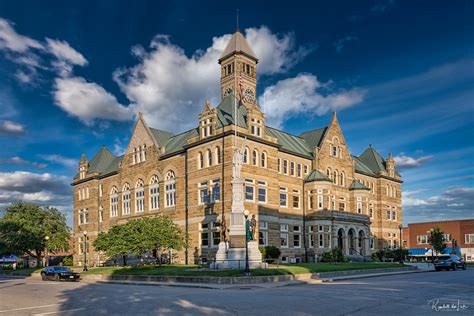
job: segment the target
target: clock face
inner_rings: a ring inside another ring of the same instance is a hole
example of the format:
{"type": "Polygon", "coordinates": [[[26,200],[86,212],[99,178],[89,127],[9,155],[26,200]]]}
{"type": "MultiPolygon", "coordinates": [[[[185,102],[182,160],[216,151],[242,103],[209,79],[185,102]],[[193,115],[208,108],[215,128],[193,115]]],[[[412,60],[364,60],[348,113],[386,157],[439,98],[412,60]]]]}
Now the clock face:
{"type": "Polygon", "coordinates": [[[225,89],[224,92],[224,97],[233,93],[233,89],[230,87],[229,87],[225,89]]]}
{"type": "Polygon", "coordinates": [[[246,87],[244,91],[244,98],[246,102],[253,103],[255,102],[255,95],[254,91],[250,87],[246,87]]]}

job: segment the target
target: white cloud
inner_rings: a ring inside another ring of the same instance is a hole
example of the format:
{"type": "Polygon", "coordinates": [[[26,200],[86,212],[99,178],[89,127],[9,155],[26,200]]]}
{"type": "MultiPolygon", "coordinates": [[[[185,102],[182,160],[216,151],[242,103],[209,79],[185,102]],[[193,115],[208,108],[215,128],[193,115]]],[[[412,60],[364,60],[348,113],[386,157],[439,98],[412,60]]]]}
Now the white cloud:
{"type": "Polygon", "coordinates": [[[16,156],[15,157],[5,158],[0,159],[0,164],[9,164],[20,165],[33,166],[31,167],[42,169],[47,167],[47,164],[35,162],[28,161],[20,157],[16,156]]]}
{"type": "Polygon", "coordinates": [[[303,114],[323,115],[329,111],[338,111],[356,104],[360,103],[363,99],[365,91],[357,89],[337,91],[323,94],[323,90],[327,90],[327,85],[322,83],[313,74],[299,74],[295,77],[286,79],[279,81],[274,85],[265,88],[263,95],[259,97],[259,102],[264,109],[269,124],[277,127],[281,127],[285,120],[294,115],[303,114]]]}
{"type": "Polygon", "coordinates": [[[422,164],[434,157],[431,155],[423,156],[419,158],[414,158],[406,155],[402,153],[402,154],[398,155],[393,158],[398,169],[409,169],[421,166],[422,164]]]}
{"type": "Polygon", "coordinates": [[[337,53],[341,53],[341,52],[346,45],[350,42],[358,40],[358,38],[357,37],[348,35],[342,38],[341,38],[334,43],[335,48],[337,53]]]}
{"type": "Polygon", "coordinates": [[[48,49],[49,52],[55,56],[57,60],[52,63],[57,70],[60,75],[63,76],[69,75],[72,71],[73,65],[85,66],[88,62],[83,55],[71,47],[68,42],[46,38],[48,49]]]}
{"type": "Polygon", "coordinates": [[[10,121],[5,120],[5,121],[0,122],[0,135],[3,134],[22,134],[26,131],[25,130],[24,126],[18,123],[10,121]]]}
{"type": "Polygon", "coordinates": [[[78,118],[87,125],[92,125],[95,119],[107,119],[119,121],[124,121],[132,119],[133,113],[131,107],[126,107],[119,103],[115,97],[98,84],[87,82],[83,77],[72,77],[70,78],[56,78],[53,92],[55,103],[69,114],[78,118]]]}
{"type": "Polygon", "coordinates": [[[79,161],[71,158],[68,158],[61,155],[56,154],[53,154],[49,155],[41,155],[41,158],[47,161],[59,164],[72,168],[77,166],[78,162],[79,161]]]}
{"type": "Polygon", "coordinates": [[[39,42],[35,40],[25,36],[18,34],[13,28],[11,23],[7,20],[0,18],[0,49],[7,49],[14,52],[25,52],[31,49],[44,49],[44,46],[39,42]]]}
{"type": "MultiPolygon", "coordinates": [[[[171,43],[168,36],[158,35],[152,40],[149,53],[143,47],[137,46],[132,47],[132,54],[139,58],[139,64],[134,67],[126,69],[119,69],[114,73],[114,77],[121,89],[132,103],[136,104],[135,111],[142,111],[146,119],[152,126],[172,131],[177,131],[193,127],[196,123],[189,117],[196,117],[201,109],[205,99],[210,99],[215,105],[219,100],[219,81],[220,71],[217,61],[232,35],[228,34],[218,37],[214,37],[211,46],[204,50],[199,50],[189,57],[185,53],[181,48],[171,43]]],[[[284,72],[307,54],[311,50],[304,48],[295,48],[293,34],[278,35],[274,34],[267,28],[263,26],[259,28],[250,28],[245,31],[250,45],[259,58],[258,73],[262,75],[284,72]]]]}

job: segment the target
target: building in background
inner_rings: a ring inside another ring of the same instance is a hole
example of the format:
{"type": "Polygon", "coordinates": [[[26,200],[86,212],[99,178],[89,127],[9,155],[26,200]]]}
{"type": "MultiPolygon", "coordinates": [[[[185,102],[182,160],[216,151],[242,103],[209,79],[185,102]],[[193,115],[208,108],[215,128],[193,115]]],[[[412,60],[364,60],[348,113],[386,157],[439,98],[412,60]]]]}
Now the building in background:
{"type": "Polygon", "coordinates": [[[335,112],[328,125],[296,135],[267,126],[265,116],[257,102],[257,58],[242,34],[238,30],[232,37],[218,62],[221,66],[221,101],[216,107],[206,101],[198,118],[187,118],[196,121],[195,128],[176,134],[150,127],[139,114],[128,146],[122,156],[117,157],[104,147],[89,161],[83,154],[77,175],[73,178],[74,214],[75,264],[82,265],[85,251],[89,266],[104,260],[91,246],[98,233],[132,219],[163,215],[170,216],[189,238],[188,248],[178,254],[182,263],[193,263],[204,259],[213,260],[220,241],[219,226],[215,223],[224,213],[229,221],[232,200],[231,181],[234,149],[241,148],[244,152],[244,162],[241,173],[245,181],[244,196],[236,197],[244,200],[245,206],[257,219],[260,246],[271,245],[280,247],[283,261],[304,260],[339,246],[346,255],[368,256],[373,250],[397,246],[400,237],[398,227],[402,220],[401,188],[402,180],[397,172],[391,153],[386,160],[370,145],[359,157],[350,154],[335,112]]]}
{"type": "Polygon", "coordinates": [[[453,240],[456,240],[458,248],[464,258],[468,262],[474,262],[474,219],[466,219],[462,220],[456,220],[442,221],[428,222],[408,224],[408,227],[404,228],[403,236],[409,250],[409,255],[416,258],[427,258],[431,256],[430,244],[428,242],[430,228],[439,227],[445,234],[445,239],[448,246],[445,252],[450,253],[452,252],[453,240]]]}

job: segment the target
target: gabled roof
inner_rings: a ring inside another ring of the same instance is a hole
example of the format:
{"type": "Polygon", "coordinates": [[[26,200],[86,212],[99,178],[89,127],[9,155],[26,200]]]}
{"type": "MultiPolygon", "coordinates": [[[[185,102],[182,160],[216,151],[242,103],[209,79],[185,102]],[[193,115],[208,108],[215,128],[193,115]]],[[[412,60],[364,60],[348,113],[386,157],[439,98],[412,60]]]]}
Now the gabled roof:
{"type": "Polygon", "coordinates": [[[370,192],[370,188],[369,188],[360,182],[356,180],[354,180],[349,187],[349,190],[369,190],[370,192]]]}
{"type": "Polygon", "coordinates": [[[312,151],[303,138],[293,135],[277,129],[266,126],[265,128],[266,134],[276,138],[278,143],[282,149],[305,156],[312,159],[312,151]]]}
{"type": "Polygon", "coordinates": [[[90,160],[88,173],[103,173],[108,167],[111,163],[117,157],[109,151],[105,146],[102,146],[102,147],[96,155],[90,160]]]}
{"type": "Polygon", "coordinates": [[[375,176],[374,172],[367,166],[361,161],[359,157],[351,155],[354,161],[354,163],[355,171],[358,172],[369,175],[374,176],[375,176]]]}
{"type": "Polygon", "coordinates": [[[322,181],[333,182],[327,176],[317,170],[312,170],[310,174],[306,177],[305,182],[322,181]]]}
{"type": "Polygon", "coordinates": [[[170,138],[169,139],[165,146],[165,154],[171,154],[183,150],[184,148],[183,146],[187,144],[188,139],[198,136],[198,129],[196,128],[174,136],[170,138]]]}
{"type": "Polygon", "coordinates": [[[228,94],[230,95],[225,96],[221,102],[216,108],[217,113],[217,117],[216,128],[220,128],[224,126],[232,125],[236,121],[237,125],[244,128],[247,128],[247,112],[245,108],[241,102],[232,94],[228,94]],[[235,116],[235,105],[237,105],[237,116],[235,116]]]}
{"type": "Polygon", "coordinates": [[[232,36],[229,42],[220,57],[219,61],[235,53],[242,53],[258,61],[258,59],[256,55],[252,49],[251,48],[244,36],[238,29],[232,36]]]}
{"type": "Polygon", "coordinates": [[[324,128],[320,128],[313,130],[301,133],[300,137],[304,139],[309,146],[314,149],[314,148],[319,147],[322,139],[327,129],[327,127],[322,127],[324,128]]]}
{"type": "Polygon", "coordinates": [[[369,146],[359,157],[360,160],[375,173],[377,173],[381,171],[386,171],[386,167],[385,161],[379,153],[369,145],[369,146]]]}
{"type": "Polygon", "coordinates": [[[149,128],[149,129],[156,141],[160,146],[164,146],[169,140],[170,138],[174,136],[172,133],[165,131],[153,128],[149,128]]]}

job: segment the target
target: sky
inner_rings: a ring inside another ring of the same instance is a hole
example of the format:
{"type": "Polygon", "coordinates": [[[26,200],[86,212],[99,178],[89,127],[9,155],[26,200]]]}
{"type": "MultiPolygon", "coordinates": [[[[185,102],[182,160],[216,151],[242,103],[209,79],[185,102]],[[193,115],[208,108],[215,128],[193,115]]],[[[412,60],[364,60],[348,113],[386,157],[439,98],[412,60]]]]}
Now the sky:
{"type": "Polygon", "coordinates": [[[392,153],[403,179],[403,223],[464,218],[474,218],[474,18],[474,1],[408,1],[386,0],[356,1],[273,1],[270,6],[267,1],[236,2],[189,1],[0,1],[0,211],[18,199],[55,207],[65,212],[71,226],[72,198],[71,182],[83,151],[90,160],[103,144],[119,156],[126,147],[138,112],[142,112],[150,126],[178,133],[195,126],[198,114],[207,98],[216,106],[219,100],[219,67],[217,60],[236,27],[236,10],[239,9],[239,26],[259,58],[257,91],[259,104],[266,114],[267,124],[295,134],[327,125],[332,111],[336,111],[350,151],[359,156],[370,144],[385,157],[392,153]]]}

